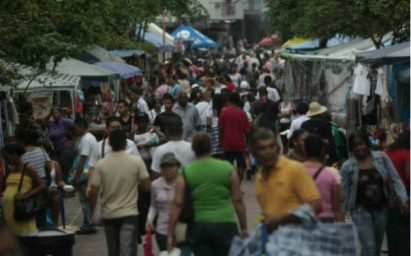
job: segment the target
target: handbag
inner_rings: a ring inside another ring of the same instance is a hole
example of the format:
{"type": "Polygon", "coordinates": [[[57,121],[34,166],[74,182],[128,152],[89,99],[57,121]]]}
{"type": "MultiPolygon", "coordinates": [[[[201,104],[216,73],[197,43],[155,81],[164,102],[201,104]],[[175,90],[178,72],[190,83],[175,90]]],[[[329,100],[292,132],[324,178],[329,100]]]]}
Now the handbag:
{"type": "MultiPolygon", "coordinates": [[[[24,199],[15,199],[14,204],[14,218],[17,220],[23,220],[28,219],[33,217],[45,207],[46,203],[46,201],[43,193],[39,193],[39,194],[30,198],[24,199]]],[[[22,185],[24,175],[26,170],[27,164],[25,164],[22,171],[17,193],[20,193],[22,185]]]]}
{"type": "Polygon", "coordinates": [[[181,213],[179,218],[179,222],[184,223],[190,223],[194,222],[194,212],[191,192],[187,179],[185,171],[185,169],[183,166],[182,172],[185,183],[184,199],[183,204],[181,211],[181,213]]]}

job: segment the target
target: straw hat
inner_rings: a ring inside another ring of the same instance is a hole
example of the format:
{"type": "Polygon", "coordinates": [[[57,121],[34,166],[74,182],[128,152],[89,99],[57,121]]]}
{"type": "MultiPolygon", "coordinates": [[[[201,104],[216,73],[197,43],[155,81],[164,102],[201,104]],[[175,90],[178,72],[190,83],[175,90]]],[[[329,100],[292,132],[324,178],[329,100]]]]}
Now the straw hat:
{"type": "Polygon", "coordinates": [[[309,110],[306,115],[308,117],[310,117],[318,115],[324,113],[328,111],[327,107],[321,105],[317,102],[311,102],[309,106],[309,110]]]}

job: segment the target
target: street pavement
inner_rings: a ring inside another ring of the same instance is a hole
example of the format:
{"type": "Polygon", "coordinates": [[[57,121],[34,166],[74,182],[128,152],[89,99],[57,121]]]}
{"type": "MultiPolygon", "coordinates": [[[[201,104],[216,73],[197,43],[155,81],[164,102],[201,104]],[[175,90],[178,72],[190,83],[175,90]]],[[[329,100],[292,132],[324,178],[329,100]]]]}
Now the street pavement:
{"type": "MultiPolygon", "coordinates": [[[[103,228],[100,228],[99,232],[94,235],[84,235],[76,236],[75,244],[73,247],[73,255],[78,256],[107,256],[107,251],[106,242],[103,228]]],[[[249,232],[253,230],[256,224],[256,217],[261,213],[260,208],[256,200],[254,186],[254,178],[250,181],[244,181],[241,186],[241,189],[244,194],[244,200],[246,207],[249,232]]],[[[74,197],[66,198],[65,199],[66,219],[67,225],[66,229],[76,231],[81,224],[83,219],[77,192],[74,197]]],[[[138,255],[143,255],[142,247],[140,244],[138,255]]],[[[155,247],[155,240],[152,241],[155,247]]],[[[158,256],[158,253],[154,254],[158,256]]]]}

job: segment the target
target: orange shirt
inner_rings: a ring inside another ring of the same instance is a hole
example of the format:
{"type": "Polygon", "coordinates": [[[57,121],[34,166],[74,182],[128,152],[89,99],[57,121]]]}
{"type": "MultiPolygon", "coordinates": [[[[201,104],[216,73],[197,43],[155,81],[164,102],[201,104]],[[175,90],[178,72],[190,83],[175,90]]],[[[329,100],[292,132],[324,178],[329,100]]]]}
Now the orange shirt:
{"type": "Polygon", "coordinates": [[[271,171],[266,181],[259,170],[256,179],[256,193],[257,199],[262,209],[265,214],[285,214],[297,208],[303,203],[320,199],[320,195],[316,186],[312,178],[300,163],[292,160],[290,160],[283,156],[280,156],[275,167],[271,171]]]}

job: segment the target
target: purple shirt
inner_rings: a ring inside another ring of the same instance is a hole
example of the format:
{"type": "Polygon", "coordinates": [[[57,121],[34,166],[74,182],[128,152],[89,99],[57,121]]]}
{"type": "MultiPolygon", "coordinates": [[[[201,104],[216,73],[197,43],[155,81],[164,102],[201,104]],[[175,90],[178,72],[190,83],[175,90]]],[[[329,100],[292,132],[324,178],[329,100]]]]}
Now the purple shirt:
{"type": "MultiPolygon", "coordinates": [[[[340,186],[340,182],[336,174],[329,168],[325,167],[319,175],[315,181],[315,182],[320,193],[321,199],[321,204],[322,210],[317,216],[321,218],[322,216],[323,218],[336,217],[332,209],[332,205],[331,200],[332,200],[331,189],[336,186],[340,186]]],[[[310,175],[314,176],[318,169],[316,168],[306,168],[310,175]]]]}
{"type": "Polygon", "coordinates": [[[56,122],[51,120],[48,124],[48,136],[52,143],[56,152],[60,152],[69,146],[66,142],[65,132],[70,129],[74,128],[74,121],[70,119],[66,118],[62,118],[56,122]]]}

